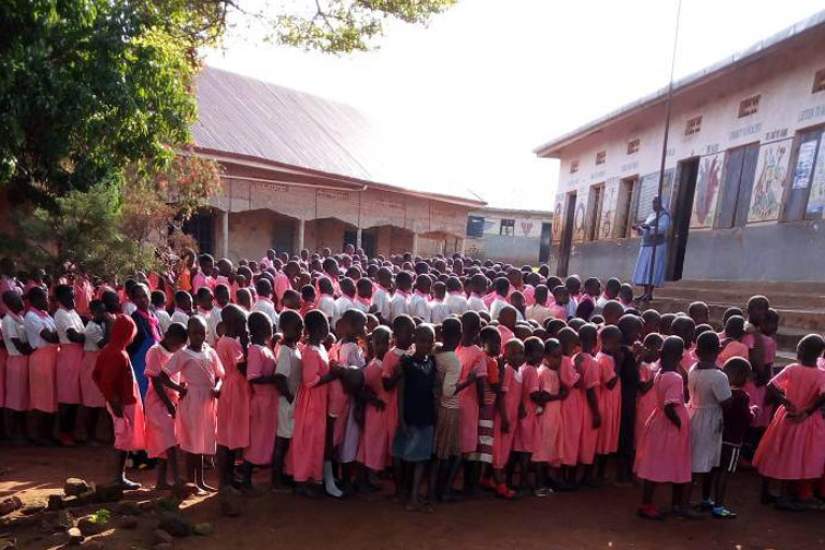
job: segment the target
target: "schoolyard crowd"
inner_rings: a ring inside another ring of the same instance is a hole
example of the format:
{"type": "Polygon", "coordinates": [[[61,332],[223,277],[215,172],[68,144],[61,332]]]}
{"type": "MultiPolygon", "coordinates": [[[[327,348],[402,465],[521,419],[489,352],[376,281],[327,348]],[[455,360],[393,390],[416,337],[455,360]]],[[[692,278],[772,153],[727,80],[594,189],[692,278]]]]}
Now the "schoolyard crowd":
{"type": "Polygon", "coordinates": [[[652,502],[657,485],[672,484],[672,515],[735,518],[725,503],[727,481],[742,460],[751,463],[762,477],[762,500],[786,509],[822,509],[825,496],[825,340],[814,333],[800,340],[795,364],[775,368],[778,315],[765,296],[753,296],[743,309],[729,308],[717,331],[710,323],[708,305],[697,300],[684,313],[660,313],[634,302],[633,288],[615,279],[554,278],[545,264],[537,270],[460,256],[421,258],[409,254],[371,258],[348,246],[342,254],[304,252],[292,257],[269,250],[260,260],[231,261],[187,252],[177,267],[165,273],[140,273],[118,285],[79,272],[18,274],[11,258],[0,261],[2,348],[0,352],[0,408],[4,409],[4,437],[20,443],[75,445],[78,432],[91,444],[104,409],[111,418],[117,461],[116,482],[131,490],[140,487],[125,476],[132,459],[156,461],[160,489],[190,482],[200,491],[213,491],[203,471],[214,463],[220,491],[250,492],[254,468],[270,468],[272,490],[342,498],[354,493],[381,491],[381,478],[391,478],[396,495],[411,510],[430,510],[433,503],[469,498],[485,489],[504,499],[603,486],[609,470],[617,484],[644,481],[639,516],[656,520],[665,516],[652,502]],[[692,482],[701,487],[701,497],[691,500],[692,482]]]}

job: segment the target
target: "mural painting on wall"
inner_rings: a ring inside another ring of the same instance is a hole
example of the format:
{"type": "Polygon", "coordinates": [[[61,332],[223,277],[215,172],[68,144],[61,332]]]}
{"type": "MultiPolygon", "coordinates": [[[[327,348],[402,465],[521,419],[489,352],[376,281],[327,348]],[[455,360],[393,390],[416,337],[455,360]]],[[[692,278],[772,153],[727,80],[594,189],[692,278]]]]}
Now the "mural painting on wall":
{"type": "Polygon", "coordinates": [[[520,224],[519,223],[523,236],[528,237],[530,236],[534,223],[532,222],[526,221],[521,221],[520,224]]]}
{"type": "Polygon", "coordinates": [[[814,167],[808,204],[806,213],[808,218],[821,218],[825,217],[825,137],[820,138],[818,151],[814,167]]]}
{"type": "MultiPolygon", "coordinates": [[[[640,180],[640,186],[636,219],[637,223],[645,220],[652,211],[652,200],[658,194],[659,178],[659,172],[655,172],[643,176],[640,180]]],[[[673,167],[665,170],[662,185],[662,203],[665,208],[669,209],[674,171],[673,167]]]]}
{"type": "Polygon", "coordinates": [[[602,240],[612,237],[612,222],[618,199],[618,192],[619,180],[612,180],[606,183],[604,193],[604,201],[602,206],[602,210],[599,228],[599,236],[602,240]]]}
{"type": "MultiPolygon", "coordinates": [[[[563,204],[563,195],[557,195],[554,210],[554,215],[553,220],[562,220],[563,204]]],[[[562,223],[552,223],[552,242],[559,242],[561,238],[561,233],[562,223]]]]}
{"type": "Polygon", "coordinates": [[[585,234],[586,205],[583,200],[582,202],[576,205],[576,208],[574,222],[574,228],[573,241],[580,241],[584,240],[585,234]]]}
{"type": "Polygon", "coordinates": [[[724,153],[705,157],[700,162],[696,181],[693,210],[690,226],[692,228],[703,228],[712,226],[716,207],[720,185],[724,153]]]}
{"type": "Polygon", "coordinates": [[[780,211],[784,184],[787,174],[790,156],[789,151],[789,142],[785,141],[766,145],[761,148],[756,171],[756,180],[753,189],[748,217],[748,222],[757,222],[778,220],[780,211]]]}

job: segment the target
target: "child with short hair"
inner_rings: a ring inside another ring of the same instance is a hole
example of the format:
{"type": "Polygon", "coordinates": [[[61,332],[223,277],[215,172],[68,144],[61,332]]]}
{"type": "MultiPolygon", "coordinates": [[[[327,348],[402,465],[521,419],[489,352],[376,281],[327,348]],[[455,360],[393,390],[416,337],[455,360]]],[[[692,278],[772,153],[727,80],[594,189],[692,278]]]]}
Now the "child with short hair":
{"type": "Polygon", "coordinates": [[[399,423],[399,408],[398,385],[401,379],[402,374],[399,367],[401,358],[408,353],[412,345],[415,324],[409,316],[401,315],[392,322],[392,330],[394,337],[394,345],[385,356],[382,362],[382,383],[387,393],[387,397],[385,413],[386,417],[388,451],[393,458],[396,497],[400,497],[402,490],[401,484],[402,474],[400,461],[393,454],[392,446],[399,423]]]}
{"type": "Polygon", "coordinates": [[[46,290],[39,286],[33,286],[28,293],[29,308],[24,318],[26,340],[33,350],[29,358],[29,406],[35,418],[36,435],[34,440],[42,444],[51,438],[52,420],[58,408],[56,388],[56,366],[59,338],[54,320],[48,313],[48,298],[46,290]]]}
{"type": "Polygon", "coordinates": [[[29,357],[33,350],[28,343],[23,315],[24,305],[21,294],[16,289],[10,289],[1,294],[6,313],[2,319],[2,336],[8,356],[6,366],[5,406],[9,413],[9,425],[10,433],[16,442],[22,442],[25,438],[25,415],[29,408],[29,357]]]}
{"type": "MultiPolygon", "coordinates": [[[[494,439],[494,419],[497,403],[503,403],[500,399],[500,376],[498,360],[501,353],[502,338],[497,328],[492,326],[487,326],[481,330],[479,339],[486,356],[486,375],[483,379],[482,399],[479,408],[478,439],[478,447],[474,457],[478,463],[474,473],[477,477],[474,481],[474,485],[481,479],[489,479],[492,474],[488,469],[492,462],[494,439]]],[[[486,485],[491,488],[491,482],[486,485]]]]}
{"type": "Polygon", "coordinates": [[[54,320],[60,343],[56,361],[57,393],[59,417],[59,440],[63,446],[75,446],[74,434],[76,426],[77,412],[82,401],[81,392],[80,375],[83,363],[83,348],[85,328],[79,314],[75,308],[75,294],[72,286],[60,284],[55,288],[55,297],[59,306],[54,316],[54,320]]]}
{"type": "Polygon", "coordinates": [[[389,350],[391,337],[391,330],[385,326],[378,326],[368,336],[368,362],[364,370],[366,400],[364,418],[364,425],[361,435],[358,452],[358,460],[367,471],[366,482],[370,489],[374,488],[376,476],[385,469],[388,464],[386,415],[385,415],[387,395],[382,383],[382,361],[389,350]]]}
{"type": "Polygon", "coordinates": [[[507,484],[504,471],[508,464],[513,446],[514,437],[518,426],[519,405],[521,401],[521,377],[519,373],[520,367],[524,364],[525,356],[524,343],[519,339],[512,339],[504,347],[503,363],[501,367],[499,398],[497,405],[497,413],[494,419],[493,459],[493,474],[495,482],[495,496],[506,499],[512,499],[516,494],[507,484]]]}
{"type": "Polygon", "coordinates": [[[474,475],[473,455],[478,449],[478,432],[479,408],[483,398],[483,383],[481,379],[487,376],[487,367],[486,356],[483,350],[477,343],[481,328],[481,321],[479,315],[473,311],[467,311],[462,316],[462,336],[460,344],[456,349],[456,353],[462,366],[460,382],[466,382],[472,372],[476,377],[475,389],[471,388],[459,394],[460,423],[461,435],[461,449],[464,456],[465,471],[464,476],[465,492],[469,494],[474,490],[473,483],[474,475]]]}
{"type": "Polygon", "coordinates": [[[656,375],[659,370],[659,358],[663,340],[661,335],[655,332],[648,334],[645,338],[637,360],[639,375],[639,383],[636,406],[636,423],[634,432],[635,446],[638,450],[640,440],[645,424],[656,407],[656,394],[653,390],[656,375]]]}
{"type": "Polygon", "coordinates": [[[156,290],[151,292],[151,300],[152,310],[159,322],[161,334],[165,335],[172,322],[171,317],[166,309],[166,294],[160,290],[156,290]]]}
{"type": "Polygon", "coordinates": [[[432,280],[429,275],[421,274],[416,277],[414,292],[410,297],[407,306],[407,311],[413,318],[417,318],[424,322],[430,323],[431,319],[429,303],[432,280]]]}
{"type": "Polygon", "coordinates": [[[150,381],[145,400],[145,419],[146,451],[150,459],[159,459],[158,473],[156,489],[166,489],[170,487],[167,477],[167,465],[171,472],[174,485],[180,485],[180,479],[177,458],[177,440],[175,432],[175,420],[179,400],[186,395],[186,385],[180,382],[180,375],[168,376],[162,371],[176,352],[186,345],[188,335],[185,327],[178,323],[172,323],[166,331],[163,339],[148,350],[146,356],[146,375],[150,381]]]}
{"type": "Polygon", "coordinates": [[[449,305],[445,302],[446,298],[446,286],[444,282],[440,281],[436,281],[432,286],[433,298],[429,305],[430,311],[430,320],[435,325],[441,325],[445,319],[451,315],[450,309],[449,305]]]}
{"type": "Polygon", "coordinates": [[[576,487],[576,468],[578,461],[584,417],[585,398],[583,388],[583,381],[573,362],[573,357],[580,342],[577,334],[572,328],[566,327],[559,331],[557,337],[562,347],[562,358],[559,374],[561,384],[569,389],[569,393],[561,405],[562,429],[561,439],[562,443],[561,454],[562,473],[567,484],[572,487],[576,487]]]}
{"type": "MultiPolygon", "coordinates": [[[[573,357],[574,365],[582,380],[581,390],[584,395],[582,402],[582,426],[579,443],[578,464],[583,467],[582,483],[586,485],[594,485],[593,475],[593,466],[596,459],[597,445],[605,425],[602,413],[607,406],[607,400],[600,396],[609,394],[609,390],[614,389],[616,376],[612,358],[601,352],[596,352],[598,329],[594,324],[584,324],[579,330],[579,336],[581,351],[573,357]],[[605,376],[602,372],[602,363],[610,367],[610,376],[605,376]],[[602,384],[612,384],[609,389],[602,384]]],[[[618,423],[616,423],[616,434],[618,434],[618,423]]]]}
{"type": "Polygon", "coordinates": [[[725,323],[724,338],[721,338],[721,350],[718,359],[718,364],[725,365],[730,358],[737,357],[747,359],[749,354],[748,346],[742,342],[745,336],[745,321],[744,317],[734,315],[729,317],[725,323]]]}
{"type": "Polygon", "coordinates": [[[301,383],[301,350],[299,346],[299,342],[303,333],[304,325],[300,315],[291,311],[284,311],[280,318],[281,340],[278,350],[275,377],[275,383],[279,393],[276,436],[273,460],[272,481],[272,492],[283,492],[287,480],[284,470],[284,464],[293,434],[294,424],[294,410],[296,394],[301,383]]]}
{"type": "MultiPolygon", "coordinates": [[[[541,365],[545,352],[545,345],[539,338],[531,337],[524,341],[525,363],[518,369],[521,381],[521,395],[518,414],[518,426],[513,443],[513,450],[517,455],[520,468],[520,475],[519,492],[526,492],[529,486],[529,465],[540,444],[537,418],[539,410],[544,404],[544,397],[541,391],[538,375],[538,369],[541,365]]],[[[546,491],[536,496],[546,496],[546,491]]]]}
{"type": "MultiPolygon", "coordinates": [[[[534,451],[531,457],[532,462],[536,463],[537,486],[534,494],[539,497],[547,496],[554,491],[548,486],[548,469],[555,471],[553,482],[557,489],[567,486],[557,471],[562,466],[562,452],[563,422],[561,404],[570,391],[562,384],[559,373],[563,357],[561,344],[556,338],[549,338],[543,344],[543,362],[537,371],[538,385],[538,394],[533,399],[537,405],[535,440],[534,451]]],[[[523,471],[521,475],[527,477],[527,472],[523,471]]]]}
{"type": "Polygon", "coordinates": [[[189,292],[182,290],[178,290],[175,294],[175,309],[170,320],[173,323],[179,323],[185,326],[187,326],[189,318],[192,314],[193,303],[191,294],[189,292]]]}
{"type": "Polygon", "coordinates": [[[535,289],[534,295],[535,303],[526,309],[526,319],[537,322],[542,326],[546,320],[554,316],[553,312],[548,305],[549,290],[546,285],[540,284],[535,289]]]}

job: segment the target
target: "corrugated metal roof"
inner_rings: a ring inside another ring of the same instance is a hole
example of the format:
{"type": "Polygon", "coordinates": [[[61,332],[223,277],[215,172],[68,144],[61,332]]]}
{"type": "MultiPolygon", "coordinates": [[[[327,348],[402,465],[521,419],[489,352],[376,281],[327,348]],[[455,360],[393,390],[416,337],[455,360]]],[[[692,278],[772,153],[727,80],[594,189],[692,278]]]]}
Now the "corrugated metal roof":
{"type": "Polygon", "coordinates": [[[266,161],[360,181],[372,187],[432,195],[433,198],[456,199],[481,205],[485,202],[459,183],[443,181],[437,174],[421,173],[427,158],[401,147],[385,129],[351,106],[285,87],[210,67],[204,67],[197,79],[199,117],[192,130],[196,148],[266,161]]]}
{"type": "MultiPolygon", "coordinates": [[[[673,90],[674,95],[691,87],[713,79],[742,64],[758,58],[807,32],[825,26],[825,9],[750,46],[746,49],[685,77],[674,81],[673,90]]],[[[538,147],[533,151],[537,156],[555,158],[560,149],[611,123],[657,103],[663,102],[667,94],[667,86],[651,94],[640,98],[578,128],[562,135],[538,147]]]]}

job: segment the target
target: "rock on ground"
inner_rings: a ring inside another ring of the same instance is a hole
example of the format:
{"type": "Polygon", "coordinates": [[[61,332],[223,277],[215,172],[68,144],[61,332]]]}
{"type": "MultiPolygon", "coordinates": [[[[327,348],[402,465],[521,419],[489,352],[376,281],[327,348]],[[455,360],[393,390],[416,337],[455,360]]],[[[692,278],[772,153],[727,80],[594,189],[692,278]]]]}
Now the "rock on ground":
{"type": "Polygon", "coordinates": [[[89,484],[84,480],[79,478],[70,477],[65,480],[64,485],[64,491],[65,495],[70,496],[76,496],[82,494],[86,492],[91,488],[89,484]]]}

